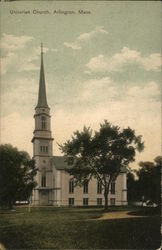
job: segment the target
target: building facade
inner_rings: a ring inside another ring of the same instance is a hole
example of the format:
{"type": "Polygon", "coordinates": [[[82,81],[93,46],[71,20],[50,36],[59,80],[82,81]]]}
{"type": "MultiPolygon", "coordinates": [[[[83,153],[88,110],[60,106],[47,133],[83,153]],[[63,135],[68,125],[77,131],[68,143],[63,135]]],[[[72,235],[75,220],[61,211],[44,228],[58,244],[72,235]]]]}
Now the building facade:
{"type": "MultiPolygon", "coordinates": [[[[33,145],[33,157],[36,163],[38,170],[36,177],[37,187],[33,191],[32,197],[32,201],[33,205],[41,205],[64,206],[99,206],[104,205],[104,196],[101,184],[98,180],[94,179],[88,182],[84,183],[83,187],[75,187],[74,184],[73,178],[67,173],[66,169],[69,167],[66,162],[64,156],[53,156],[53,139],[51,129],[51,122],[50,109],[47,103],[45,80],[44,68],[43,59],[43,49],[41,46],[41,59],[40,74],[39,87],[38,102],[36,107],[34,116],[35,122],[35,129],[33,133],[33,137],[32,141],[33,145]]],[[[123,169],[120,173],[115,182],[111,183],[109,198],[109,205],[127,205],[127,194],[126,175],[126,171],[123,169]]]]}

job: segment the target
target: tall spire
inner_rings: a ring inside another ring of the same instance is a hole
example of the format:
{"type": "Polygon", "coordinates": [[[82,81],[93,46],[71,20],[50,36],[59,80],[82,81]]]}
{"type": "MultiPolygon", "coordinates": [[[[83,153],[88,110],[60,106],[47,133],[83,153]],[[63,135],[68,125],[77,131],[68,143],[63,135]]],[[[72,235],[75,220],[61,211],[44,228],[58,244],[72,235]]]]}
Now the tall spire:
{"type": "Polygon", "coordinates": [[[36,107],[44,107],[44,108],[48,107],[46,95],[46,91],[45,80],[44,71],[43,56],[43,45],[41,42],[41,62],[40,73],[39,88],[38,102],[36,107]]]}

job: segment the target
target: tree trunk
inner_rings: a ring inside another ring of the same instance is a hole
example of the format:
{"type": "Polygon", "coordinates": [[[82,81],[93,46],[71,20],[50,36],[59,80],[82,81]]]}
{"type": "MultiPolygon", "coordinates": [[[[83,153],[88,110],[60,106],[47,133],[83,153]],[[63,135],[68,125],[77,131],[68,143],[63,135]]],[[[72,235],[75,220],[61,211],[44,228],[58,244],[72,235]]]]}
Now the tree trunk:
{"type": "Polygon", "coordinates": [[[105,205],[105,210],[108,210],[108,188],[106,186],[104,191],[105,205]]]}

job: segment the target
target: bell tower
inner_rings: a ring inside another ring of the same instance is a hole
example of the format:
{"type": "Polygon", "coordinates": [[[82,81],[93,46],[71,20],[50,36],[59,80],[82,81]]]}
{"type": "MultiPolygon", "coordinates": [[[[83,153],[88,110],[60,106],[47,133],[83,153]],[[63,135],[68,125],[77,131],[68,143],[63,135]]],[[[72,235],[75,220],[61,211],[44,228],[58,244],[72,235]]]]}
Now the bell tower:
{"type": "Polygon", "coordinates": [[[37,106],[36,105],[34,117],[35,121],[35,129],[33,133],[33,137],[32,141],[33,145],[33,157],[36,163],[38,170],[36,177],[37,187],[33,190],[32,201],[34,205],[52,205],[53,199],[53,172],[52,168],[53,146],[53,140],[51,132],[51,122],[50,109],[47,103],[46,91],[45,80],[44,68],[43,57],[43,44],[41,44],[41,62],[40,71],[39,90],[37,106]]]}

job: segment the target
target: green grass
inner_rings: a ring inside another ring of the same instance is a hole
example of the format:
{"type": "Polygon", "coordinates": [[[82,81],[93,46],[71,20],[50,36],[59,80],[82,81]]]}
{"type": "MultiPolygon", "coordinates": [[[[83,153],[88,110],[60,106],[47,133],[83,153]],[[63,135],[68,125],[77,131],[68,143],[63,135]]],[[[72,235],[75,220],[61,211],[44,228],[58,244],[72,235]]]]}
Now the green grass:
{"type": "MultiPolygon", "coordinates": [[[[20,208],[16,208],[16,211],[0,211],[0,241],[5,245],[8,250],[9,248],[16,249],[48,249],[46,248],[55,249],[88,249],[137,249],[157,249],[160,245],[160,215],[156,209],[148,209],[146,208],[142,210],[142,214],[146,212],[147,217],[112,220],[104,220],[100,221],[94,220],[88,220],[102,216],[103,210],[98,208],[54,208],[50,207],[34,208],[31,209],[31,213],[28,213],[27,207],[22,207],[20,208]]],[[[133,214],[141,212],[136,209],[128,208],[133,211],[133,214]]],[[[116,211],[123,210],[126,208],[115,208],[116,211]]]]}

